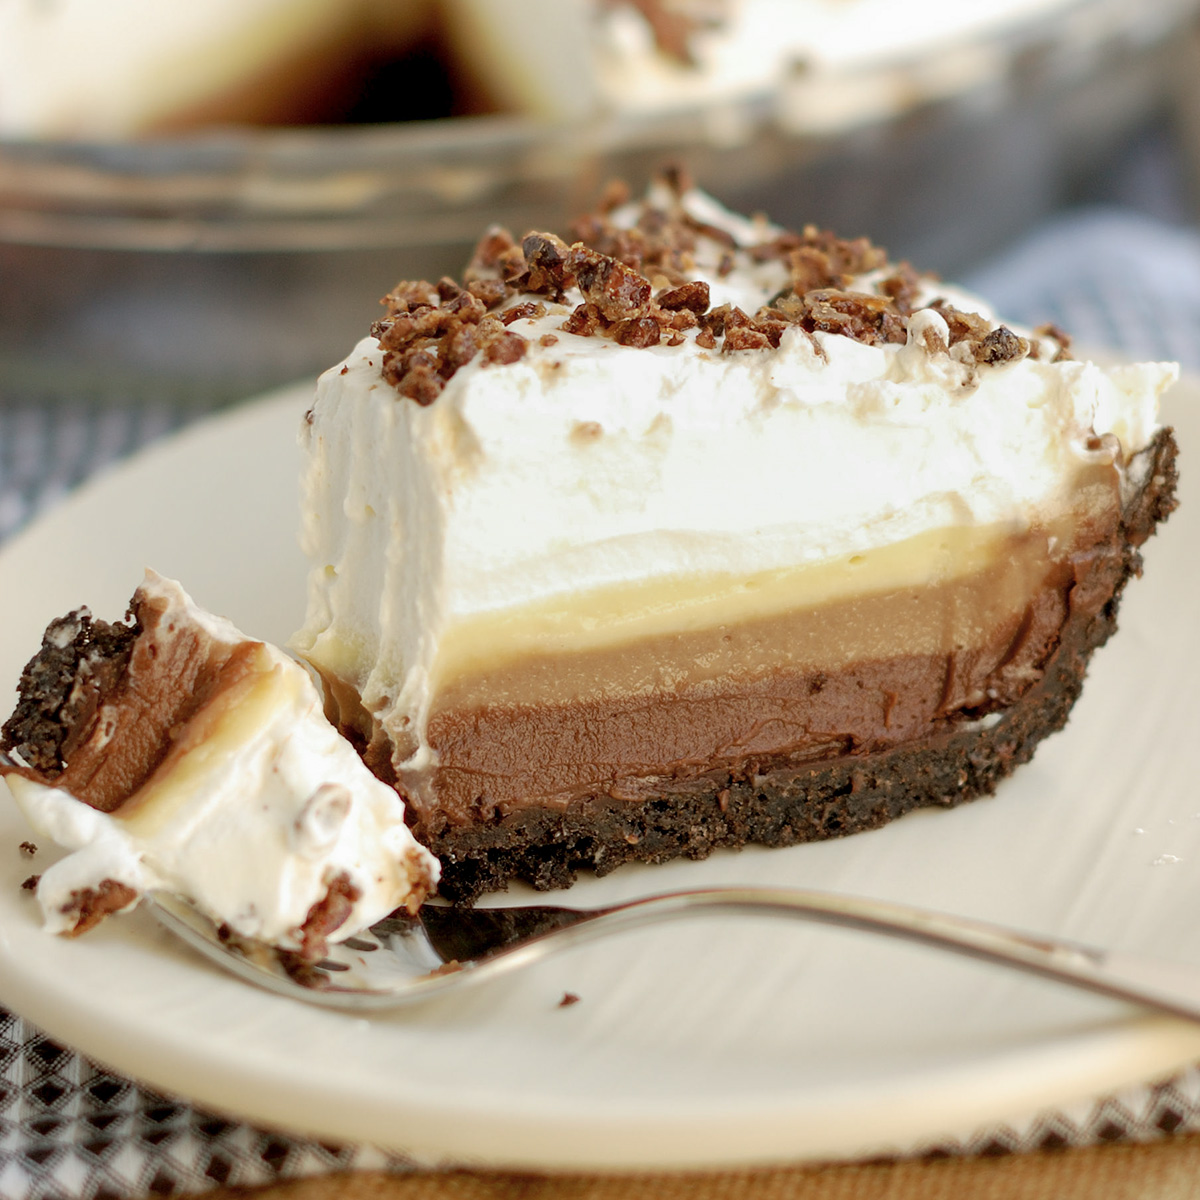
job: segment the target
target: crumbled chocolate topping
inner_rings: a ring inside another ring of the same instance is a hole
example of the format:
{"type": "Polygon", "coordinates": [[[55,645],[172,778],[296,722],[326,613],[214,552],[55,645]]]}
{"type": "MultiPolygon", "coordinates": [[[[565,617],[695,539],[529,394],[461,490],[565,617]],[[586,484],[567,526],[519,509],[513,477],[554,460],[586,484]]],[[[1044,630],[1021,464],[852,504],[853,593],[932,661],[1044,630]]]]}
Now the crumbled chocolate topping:
{"type": "Polygon", "coordinates": [[[50,623],[44,634],[41,649],[25,667],[18,685],[18,704],[0,732],[0,749],[19,758],[22,764],[50,781],[61,775],[78,736],[90,726],[92,717],[123,678],[140,626],[95,621],[87,608],[82,608],[50,623]]]}
{"type": "Polygon", "coordinates": [[[361,897],[361,892],[350,880],[348,875],[343,872],[330,880],[326,894],[323,898],[311,907],[299,932],[300,949],[297,953],[302,962],[311,964],[317,962],[325,956],[328,936],[340,928],[352,914],[353,906],[361,897]]]}
{"type": "Polygon", "coordinates": [[[524,302],[505,311],[501,316],[502,323],[507,326],[520,319],[538,319],[545,316],[547,312],[546,306],[539,302],[524,302]]]}
{"type": "MultiPolygon", "coordinates": [[[[524,337],[506,329],[502,321],[488,311],[511,293],[503,281],[475,279],[463,286],[444,278],[435,288],[423,281],[403,282],[383,299],[389,315],[371,328],[384,350],[383,375],[405,396],[424,406],[433,403],[452,374],[480,353],[488,364],[512,364],[524,355],[529,345],[524,337]]],[[[491,270],[514,262],[511,252],[522,253],[503,231],[491,230],[480,244],[472,269],[491,270]]]]}
{"type": "Polygon", "coordinates": [[[659,307],[669,312],[690,311],[698,316],[708,310],[710,303],[710,287],[706,281],[691,281],[664,292],[656,298],[659,307]]]}
{"type": "MultiPolygon", "coordinates": [[[[821,354],[817,333],[845,336],[868,345],[903,344],[925,281],[908,263],[889,264],[886,252],[865,238],[843,239],[814,226],[776,233],[763,242],[740,248],[729,231],[696,218],[681,202],[692,185],[682,168],[671,168],[661,178],[671,199],[643,205],[633,224],[613,222],[611,213],[629,197],[624,185],[610,185],[600,210],[574,222],[569,243],[549,232],[531,231],[519,243],[507,230],[493,225],[479,242],[461,285],[450,279],[402,282],[383,299],[388,314],[371,329],[384,348],[383,375],[403,395],[424,406],[433,402],[456,371],[478,357],[484,365],[512,364],[527,355],[529,341],[510,327],[522,319],[545,319],[575,291],[580,300],[557,327],[572,336],[604,337],[620,345],[641,348],[682,346],[689,331],[699,349],[731,353],[777,349],[789,328],[803,330],[821,354]],[[739,255],[751,265],[775,262],[785,267],[790,284],[752,315],[728,304],[712,309],[709,283],[698,278],[697,253],[702,244],[710,266],[717,255],[719,276],[734,269],[739,255]]],[[[1030,343],[1003,326],[994,329],[983,316],[958,310],[943,298],[931,305],[947,323],[950,343],[926,336],[925,345],[931,353],[955,348],[960,361],[993,367],[1029,355],[1030,343]]],[[[1045,326],[1041,335],[1054,338],[1066,358],[1068,342],[1062,332],[1045,326]]],[[[541,346],[554,345],[554,333],[535,337],[541,346]]]]}
{"type": "Polygon", "coordinates": [[[40,882],[41,874],[32,874],[22,881],[21,889],[32,892],[36,890],[40,882]]]}
{"type": "Polygon", "coordinates": [[[37,853],[38,849],[37,845],[30,841],[22,841],[19,846],[20,852],[27,856],[32,857],[37,853]]]}
{"type": "Polygon", "coordinates": [[[818,288],[798,297],[798,303],[784,301],[779,303],[779,309],[810,331],[840,334],[869,345],[904,342],[907,334],[906,323],[891,297],[857,292],[818,288]]]}
{"type": "Polygon", "coordinates": [[[659,344],[661,337],[660,325],[650,317],[635,317],[619,322],[612,331],[613,340],[623,345],[644,348],[659,344]]]}
{"type": "Polygon", "coordinates": [[[550,295],[559,301],[570,271],[567,264],[571,249],[554,234],[533,232],[524,237],[521,247],[525,265],[525,289],[531,292],[550,295]]]}
{"type": "Polygon", "coordinates": [[[138,893],[123,883],[109,878],[101,881],[96,888],[88,888],[71,892],[68,901],[62,908],[62,914],[75,918],[73,926],[69,931],[69,936],[78,936],[87,932],[101,922],[105,917],[129,907],[138,897],[138,893]]]}
{"type": "Polygon", "coordinates": [[[643,316],[648,311],[653,287],[638,271],[626,266],[617,259],[580,246],[571,248],[566,261],[586,302],[595,306],[602,317],[609,321],[616,321],[643,316]]]}
{"type": "Polygon", "coordinates": [[[1029,345],[1027,340],[1018,336],[1006,327],[1002,325],[987,334],[974,350],[976,361],[994,364],[1011,361],[1024,357],[1028,353],[1029,345]]]}
{"type": "Polygon", "coordinates": [[[1073,358],[1071,351],[1072,340],[1070,335],[1054,323],[1045,323],[1035,328],[1034,332],[1037,337],[1051,339],[1057,343],[1058,348],[1052,362],[1068,361],[1073,358]]]}
{"type": "Polygon", "coordinates": [[[580,996],[574,993],[569,992],[565,992],[558,1003],[558,1007],[563,1008],[572,1006],[580,1002],[580,996]]]}
{"type": "Polygon", "coordinates": [[[1002,325],[993,330],[987,320],[979,314],[967,313],[957,309],[944,300],[938,298],[929,307],[938,312],[947,323],[951,348],[964,343],[975,363],[996,365],[1021,359],[1030,352],[1030,342],[1002,325]]]}

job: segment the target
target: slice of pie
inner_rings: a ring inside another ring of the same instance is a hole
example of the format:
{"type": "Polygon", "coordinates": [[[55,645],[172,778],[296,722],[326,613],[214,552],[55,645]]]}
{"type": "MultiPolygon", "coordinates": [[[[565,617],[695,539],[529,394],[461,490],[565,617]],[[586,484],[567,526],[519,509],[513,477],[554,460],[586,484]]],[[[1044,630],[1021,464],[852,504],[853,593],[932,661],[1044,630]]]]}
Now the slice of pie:
{"type": "Polygon", "coordinates": [[[35,830],[72,852],[42,873],[36,889],[50,931],[80,934],[110,914],[133,906],[144,892],[163,889],[186,896],[234,938],[282,949],[299,965],[322,959],[327,941],[339,941],[402,906],[414,912],[437,882],[438,864],[410,835],[398,794],[375,779],[324,717],[319,690],[303,665],[197,607],[176,583],[150,573],[131,601],[128,623],[108,624],[82,609],[49,624],[40,650],[23,672],[18,703],[0,736],[0,772],[35,830]]]}
{"type": "Polygon", "coordinates": [[[1104,367],[1074,359],[1060,330],[1010,330],[978,302],[858,241],[740,218],[673,176],[633,204],[617,192],[566,239],[490,229],[463,281],[405,282],[386,298],[387,315],[344,361],[324,375],[303,429],[303,545],[311,563],[307,620],[293,643],[324,677],[333,715],[375,772],[403,794],[416,835],[442,860],[442,894],[465,900],[519,877],[541,888],[567,885],[580,867],[605,872],[628,860],[657,861],[747,843],[786,844],[871,829],[919,805],[951,805],[989,791],[1067,719],[1092,651],[1112,633],[1118,595],[1141,564],[1137,549],[1173,507],[1175,442],[1157,420],[1158,398],[1178,374],[1170,363],[1104,367]]]}

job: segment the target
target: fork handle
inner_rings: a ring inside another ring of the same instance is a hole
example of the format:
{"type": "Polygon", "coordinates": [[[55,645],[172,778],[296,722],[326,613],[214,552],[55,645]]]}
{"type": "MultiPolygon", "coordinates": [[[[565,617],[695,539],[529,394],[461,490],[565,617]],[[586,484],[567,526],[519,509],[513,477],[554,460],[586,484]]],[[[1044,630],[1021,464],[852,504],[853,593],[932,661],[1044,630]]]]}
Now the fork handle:
{"type": "MultiPolygon", "coordinates": [[[[965,956],[1001,965],[1200,1023],[1200,967],[1171,963],[1097,948],[1070,941],[1023,933],[985,922],[943,914],[893,902],[792,888],[713,888],[667,893],[596,910],[576,910],[543,906],[509,909],[475,910],[471,915],[452,909],[447,923],[463,928],[464,917],[508,913],[509,942],[485,951],[478,966],[489,965],[488,974],[514,969],[563,947],[626,929],[712,912],[743,913],[784,917],[865,931],[940,948],[965,956]],[[520,940],[520,927],[538,929],[534,936],[520,940]]],[[[478,947],[474,954],[457,956],[460,962],[481,957],[478,947]]]]}

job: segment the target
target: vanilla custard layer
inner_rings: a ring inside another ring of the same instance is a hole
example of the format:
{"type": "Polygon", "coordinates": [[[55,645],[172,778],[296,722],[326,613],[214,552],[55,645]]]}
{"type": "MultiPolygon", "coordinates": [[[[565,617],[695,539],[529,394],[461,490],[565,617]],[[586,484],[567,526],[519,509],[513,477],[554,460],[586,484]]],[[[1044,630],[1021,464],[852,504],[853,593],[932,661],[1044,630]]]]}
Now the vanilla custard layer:
{"type": "Polygon", "coordinates": [[[904,648],[918,652],[937,651],[949,641],[970,645],[980,624],[990,626],[999,614],[1023,605],[1044,578],[1052,535],[1043,530],[1014,535],[996,527],[933,530],[898,543],[816,564],[736,576],[655,579],[551,598],[518,609],[476,615],[449,628],[443,635],[433,673],[437,708],[461,702],[556,702],[614,688],[626,692],[668,685],[680,678],[716,678],[731,671],[755,670],[763,663],[836,666],[858,657],[888,655],[904,648]],[[884,625],[868,623],[845,628],[836,638],[806,633],[809,612],[837,612],[877,598],[932,589],[952,606],[907,611],[884,625]],[[660,644],[674,648],[668,653],[646,649],[660,644]],[[564,665],[582,663],[578,675],[564,665]],[[792,637],[799,618],[800,641],[792,637]],[[606,664],[597,674],[592,660],[606,664]]]}

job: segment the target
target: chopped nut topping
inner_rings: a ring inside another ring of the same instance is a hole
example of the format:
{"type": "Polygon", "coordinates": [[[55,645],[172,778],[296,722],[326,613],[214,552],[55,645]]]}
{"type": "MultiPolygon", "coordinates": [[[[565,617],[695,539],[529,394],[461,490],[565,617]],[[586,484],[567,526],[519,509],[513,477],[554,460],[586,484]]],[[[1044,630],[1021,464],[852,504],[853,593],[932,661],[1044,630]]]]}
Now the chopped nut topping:
{"type": "MultiPolygon", "coordinates": [[[[869,345],[904,343],[913,313],[928,282],[907,263],[889,264],[886,252],[865,238],[843,239],[811,225],[799,232],[775,231],[756,245],[740,246],[729,230],[696,218],[683,203],[691,184],[682,168],[672,168],[662,178],[672,198],[656,206],[644,204],[632,226],[614,224],[611,215],[629,199],[625,185],[609,185],[599,210],[573,222],[571,244],[551,233],[532,230],[518,242],[507,230],[493,225],[480,240],[461,285],[451,279],[400,282],[383,300],[388,314],[371,328],[384,349],[383,376],[403,395],[424,406],[433,402],[456,372],[479,357],[483,366],[511,364],[528,354],[529,341],[507,326],[547,316],[549,303],[576,303],[559,328],[573,336],[602,337],[627,347],[680,346],[692,339],[700,349],[736,353],[779,348],[788,329],[803,330],[818,353],[824,353],[816,334],[845,336],[869,345]],[[752,316],[729,304],[712,308],[710,283],[698,278],[697,254],[722,278],[743,262],[752,269],[774,263],[783,268],[790,283],[752,316]]],[[[1017,360],[1032,352],[1029,341],[975,313],[962,312],[943,299],[929,305],[947,321],[949,347],[931,335],[924,340],[929,352],[963,345],[954,356],[989,367],[1017,360]]],[[[1056,360],[1069,357],[1069,338],[1055,327],[1043,326],[1037,334],[1057,343],[1056,360]]],[[[556,334],[544,334],[536,340],[542,348],[556,344],[556,334]]]]}
{"type": "Polygon", "coordinates": [[[681,285],[658,296],[657,301],[660,308],[670,311],[687,310],[699,315],[707,311],[710,303],[710,289],[708,283],[703,281],[693,281],[681,285]]]}
{"type": "Polygon", "coordinates": [[[571,247],[566,261],[586,301],[594,306],[604,318],[614,321],[643,315],[648,309],[652,290],[649,281],[632,268],[626,266],[617,259],[588,249],[582,246],[571,247]]]}
{"type": "Polygon", "coordinates": [[[1027,340],[1018,336],[1006,327],[1002,325],[987,334],[973,351],[977,362],[994,364],[1011,361],[1024,357],[1028,353],[1029,345],[1027,340]]]}
{"type": "Polygon", "coordinates": [[[659,344],[661,337],[660,325],[651,317],[637,317],[620,322],[613,330],[613,337],[619,344],[643,348],[659,344]]]}
{"type": "Polygon", "coordinates": [[[1070,360],[1072,359],[1071,348],[1072,340],[1069,334],[1053,323],[1046,323],[1037,327],[1034,332],[1038,337],[1053,339],[1058,345],[1058,349],[1052,361],[1056,362],[1070,360]]]}
{"type": "Polygon", "coordinates": [[[553,234],[545,233],[529,233],[522,242],[522,249],[528,272],[525,288],[528,292],[553,294],[557,299],[563,290],[568,272],[567,260],[570,250],[564,242],[553,234]]]}
{"type": "Polygon", "coordinates": [[[536,319],[546,316],[547,310],[543,303],[530,301],[519,304],[505,311],[500,318],[506,327],[519,319],[536,319]]]}

